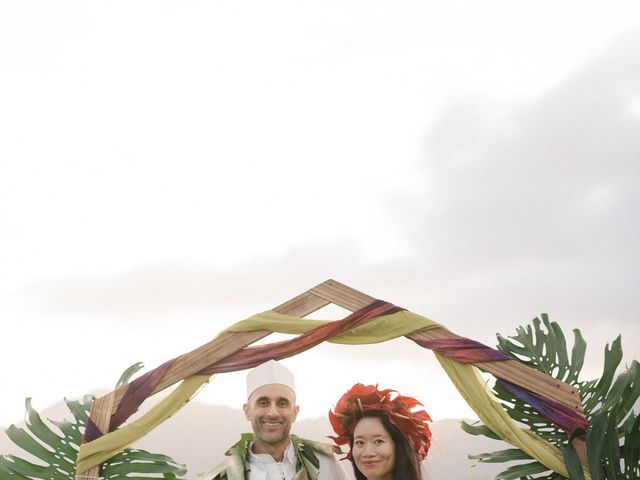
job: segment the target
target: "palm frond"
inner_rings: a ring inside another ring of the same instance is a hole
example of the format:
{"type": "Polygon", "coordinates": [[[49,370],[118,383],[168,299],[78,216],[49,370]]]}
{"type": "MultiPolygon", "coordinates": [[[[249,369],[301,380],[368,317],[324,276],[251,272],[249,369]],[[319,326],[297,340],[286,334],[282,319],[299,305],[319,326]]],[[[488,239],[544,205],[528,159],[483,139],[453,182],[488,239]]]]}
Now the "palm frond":
{"type": "MultiPolygon", "coordinates": [[[[581,381],[580,376],[583,365],[587,346],[579,330],[573,330],[573,344],[570,357],[565,336],[558,323],[550,321],[544,313],[540,318],[535,318],[530,325],[518,327],[514,336],[506,338],[498,334],[498,349],[527,365],[579,389],[590,427],[586,435],[586,443],[592,480],[640,479],[638,462],[640,454],[640,426],[638,418],[632,409],[640,396],[640,365],[634,359],[630,367],[617,374],[623,355],[620,336],[605,347],[604,364],[602,374],[599,378],[588,381],[581,381]]],[[[525,425],[534,433],[560,448],[572,479],[582,480],[582,470],[576,453],[571,445],[567,434],[497,382],[493,391],[512,419],[525,425]]],[[[495,479],[523,478],[537,480],[563,477],[537,466],[535,462],[511,466],[495,479]]],[[[515,452],[507,454],[503,451],[468,456],[482,462],[507,462],[515,459],[515,452]]],[[[462,428],[469,433],[495,438],[495,434],[482,425],[463,424],[462,428]]]]}
{"type": "MultiPolygon", "coordinates": [[[[81,400],[64,400],[73,418],[58,421],[52,420],[44,421],[31,404],[31,399],[26,399],[26,419],[24,428],[12,425],[5,431],[10,440],[23,450],[35,457],[35,462],[26,460],[14,455],[5,455],[0,458],[0,480],[74,480],[76,472],[75,465],[91,406],[94,398],[88,395],[81,400]]],[[[144,451],[139,449],[129,448],[107,461],[103,466],[102,478],[113,480],[130,480],[134,479],[145,480],[153,478],[178,479],[186,474],[185,466],[177,463],[168,456],[144,451]]],[[[139,363],[130,367],[123,373],[118,382],[118,386],[127,382],[143,365],[139,363]]]]}

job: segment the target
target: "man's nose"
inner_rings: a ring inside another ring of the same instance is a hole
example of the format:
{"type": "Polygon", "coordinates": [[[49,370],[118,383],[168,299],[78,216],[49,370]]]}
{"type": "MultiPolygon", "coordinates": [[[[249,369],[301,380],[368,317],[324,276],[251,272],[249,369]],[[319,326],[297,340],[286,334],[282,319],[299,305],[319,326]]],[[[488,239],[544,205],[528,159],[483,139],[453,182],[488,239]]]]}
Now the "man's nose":
{"type": "Polygon", "coordinates": [[[268,408],[267,413],[270,416],[278,416],[278,411],[275,403],[271,403],[268,408]]]}

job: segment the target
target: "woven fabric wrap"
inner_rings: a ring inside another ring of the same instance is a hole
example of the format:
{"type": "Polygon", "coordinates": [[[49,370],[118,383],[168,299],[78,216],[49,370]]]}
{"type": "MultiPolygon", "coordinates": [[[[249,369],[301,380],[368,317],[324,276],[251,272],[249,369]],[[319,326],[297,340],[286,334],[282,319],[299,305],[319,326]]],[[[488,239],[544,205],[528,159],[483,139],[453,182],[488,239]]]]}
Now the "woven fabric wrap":
{"type": "MultiPolygon", "coordinates": [[[[77,472],[81,473],[104,462],[142,437],[185,405],[202,386],[208,382],[212,374],[247,369],[272,358],[277,360],[295,355],[325,341],[343,344],[365,344],[376,343],[434,328],[444,328],[438,323],[385,302],[379,300],[339,321],[305,320],[269,311],[255,315],[228,328],[224,332],[243,332],[260,330],[299,335],[291,340],[241,349],[182,382],[171,394],[136,421],[81,445],[77,461],[77,472]]],[[[471,363],[483,361],[501,361],[511,359],[491,348],[467,339],[456,338],[429,342],[415,342],[424,347],[433,349],[438,360],[461,394],[486,425],[504,440],[521,449],[552,470],[568,478],[568,475],[561,452],[552,444],[515,424],[492,394],[471,363]]],[[[124,397],[114,415],[119,425],[127,419],[144,400],[143,395],[131,394],[124,397]]],[[[131,383],[130,388],[139,393],[151,391],[149,383],[159,381],[156,369],[167,369],[168,362],[131,383]]]]}

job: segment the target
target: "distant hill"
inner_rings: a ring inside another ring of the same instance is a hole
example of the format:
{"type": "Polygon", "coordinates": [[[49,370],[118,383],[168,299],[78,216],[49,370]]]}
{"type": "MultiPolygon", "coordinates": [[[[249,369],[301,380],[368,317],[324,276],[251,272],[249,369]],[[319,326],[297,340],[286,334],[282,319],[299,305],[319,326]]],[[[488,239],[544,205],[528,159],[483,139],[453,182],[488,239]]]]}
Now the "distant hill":
{"type": "MultiPolygon", "coordinates": [[[[250,427],[241,410],[218,406],[213,406],[194,401],[188,405],[140,441],[136,446],[154,452],[166,454],[189,467],[187,478],[194,479],[197,473],[209,470],[223,459],[225,449],[236,442],[240,432],[247,431],[250,427]]],[[[469,435],[461,431],[458,420],[445,420],[432,423],[433,443],[424,467],[427,480],[488,480],[505,467],[499,465],[479,464],[467,459],[467,454],[496,450],[506,447],[504,443],[469,435]]],[[[299,420],[293,427],[294,433],[306,438],[328,442],[326,435],[330,435],[330,427],[326,418],[319,418],[311,420],[299,420]]],[[[65,404],[61,402],[40,412],[46,418],[60,419],[68,415],[65,404]]],[[[26,455],[10,441],[4,432],[6,425],[0,434],[0,453],[26,455]]]]}

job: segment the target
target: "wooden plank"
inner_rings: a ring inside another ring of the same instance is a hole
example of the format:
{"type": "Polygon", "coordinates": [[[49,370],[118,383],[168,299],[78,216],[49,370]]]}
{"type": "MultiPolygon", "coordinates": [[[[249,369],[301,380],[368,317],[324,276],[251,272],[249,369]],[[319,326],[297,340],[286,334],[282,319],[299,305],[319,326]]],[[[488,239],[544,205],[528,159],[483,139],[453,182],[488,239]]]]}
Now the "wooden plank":
{"type": "Polygon", "coordinates": [[[297,296],[274,309],[278,313],[296,316],[303,317],[327,305],[332,302],[312,293],[308,291],[297,296]]]}
{"type": "Polygon", "coordinates": [[[581,438],[576,437],[571,442],[574,447],[582,465],[588,469],[588,458],[586,445],[585,441],[581,438]]]}
{"type": "MultiPolygon", "coordinates": [[[[225,333],[188,353],[177,358],[153,391],[154,394],[200,371],[210,365],[247,346],[269,335],[270,331],[255,331],[253,332],[225,333]]],[[[330,303],[325,299],[309,292],[305,292],[273,309],[279,313],[295,316],[303,317],[330,303]]],[[[113,412],[117,407],[128,386],[124,384],[114,392],[113,412]]]]}
{"type": "MultiPolygon", "coordinates": [[[[577,389],[565,383],[514,360],[491,362],[480,362],[473,364],[482,370],[551,399],[578,412],[580,415],[584,416],[584,409],[577,389]]],[[[406,336],[410,338],[429,340],[455,338],[460,336],[444,328],[435,328],[406,336]]],[[[580,459],[582,465],[588,469],[588,457],[585,443],[581,438],[575,438],[572,442],[580,459]]]]}
{"type": "MultiPolygon", "coordinates": [[[[255,331],[253,332],[225,333],[215,338],[206,344],[178,358],[153,391],[152,395],[212,364],[270,334],[270,331],[255,331]]],[[[90,417],[103,432],[108,431],[110,418],[129,385],[124,385],[118,389],[95,400],[92,406],[90,417]]],[[[325,299],[307,291],[275,308],[278,313],[303,317],[330,303],[325,299]]],[[[100,465],[76,475],[76,480],[99,479],[100,465]]]]}
{"type": "MultiPolygon", "coordinates": [[[[188,377],[197,373],[208,366],[265,337],[272,332],[266,331],[252,331],[254,332],[224,333],[206,344],[192,351],[177,358],[168,370],[162,379],[150,394],[152,395],[188,377]]],[[[273,309],[277,313],[301,317],[313,312],[329,303],[324,299],[308,292],[306,292],[273,309]]],[[[127,388],[126,384],[116,391],[116,401],[114,405],[114,411],[127,388]]]]}
{"type": "MultiPolygon", "coordinates": [[[[227,356],[267,336],[271,332],[265,331],[255,332],[227,333],[192,351],[177,358],[152,393],[152,395],[183,379],[194,374],[227,356]]],[[[373,298],[333,280],[328,280],[315,287],[272,309],[278,313],[300,317],[304,317],[330,303],[334,303],[350,310],[354,311],[367,305],[372,302],[373,298]]],[[[117,390],[114,410],[126,389],[126,385],[117,390]]]]}
{"type": "Polygon", "coordinates": [[[347,309],[353,312],[362,308],[376,300],[372,297],[331,279],[309,290],[312,293],[327,300],[332,303],[347,309]]]}
{"type": "MultiPolygon", "coordinates": [[[[262,330],[260,331],[232,333],[232,332],[222,334],[206,344],[188,353],[176,358],[163,377],[153,390],[150,395],[152,395],[182,380],[199,372],[210,365],[263,338],[272,332],[262,330]]],[[[126,391],[126,385],[117,390],[116,396],[116,402],[114,405],[114,412],[117,407],[120,400],[126,391]]]]}
{"type": "Polygon", "coordinates": [[[496,376],[499,376],[510,382],[524,387],[533,392],[544,396],[551,399],[584,415],[584,410],[580,398],[578,390],[567,384],[529,367],[515,360],[500,362],[481,362],[476,364],[477,367],[496,376]]]}
{"type": "MultiPolygon", "coordinates": [[[[243,332],[239,334],[225,334],[194,350],[177,358],[152,393],[156,393],[191,375],[266,336],[271,332],[263,331],[257,332],[243,332]]],[[[350,310],[354,311],[371,303],[373,298],[334,280],[328,280],[273,309],[277,312],[288,315],[303,317],[330,303],[334,303],[350,310]]],[[[126,385],[117,390],[115,408],[126,390],[126,385]]]]}
{"type": "MultiPolygon", "coordinates": [[[[92,404],[90,412],[90,417],[101,432],[108,432],[115,396],[115,392],[112,392],[95,400],[92,404]]],[[[82,480],[99,479],[101,466],[99,465],[84,472],[81,472],[75,476],[76,480],[82,480]]]]}

